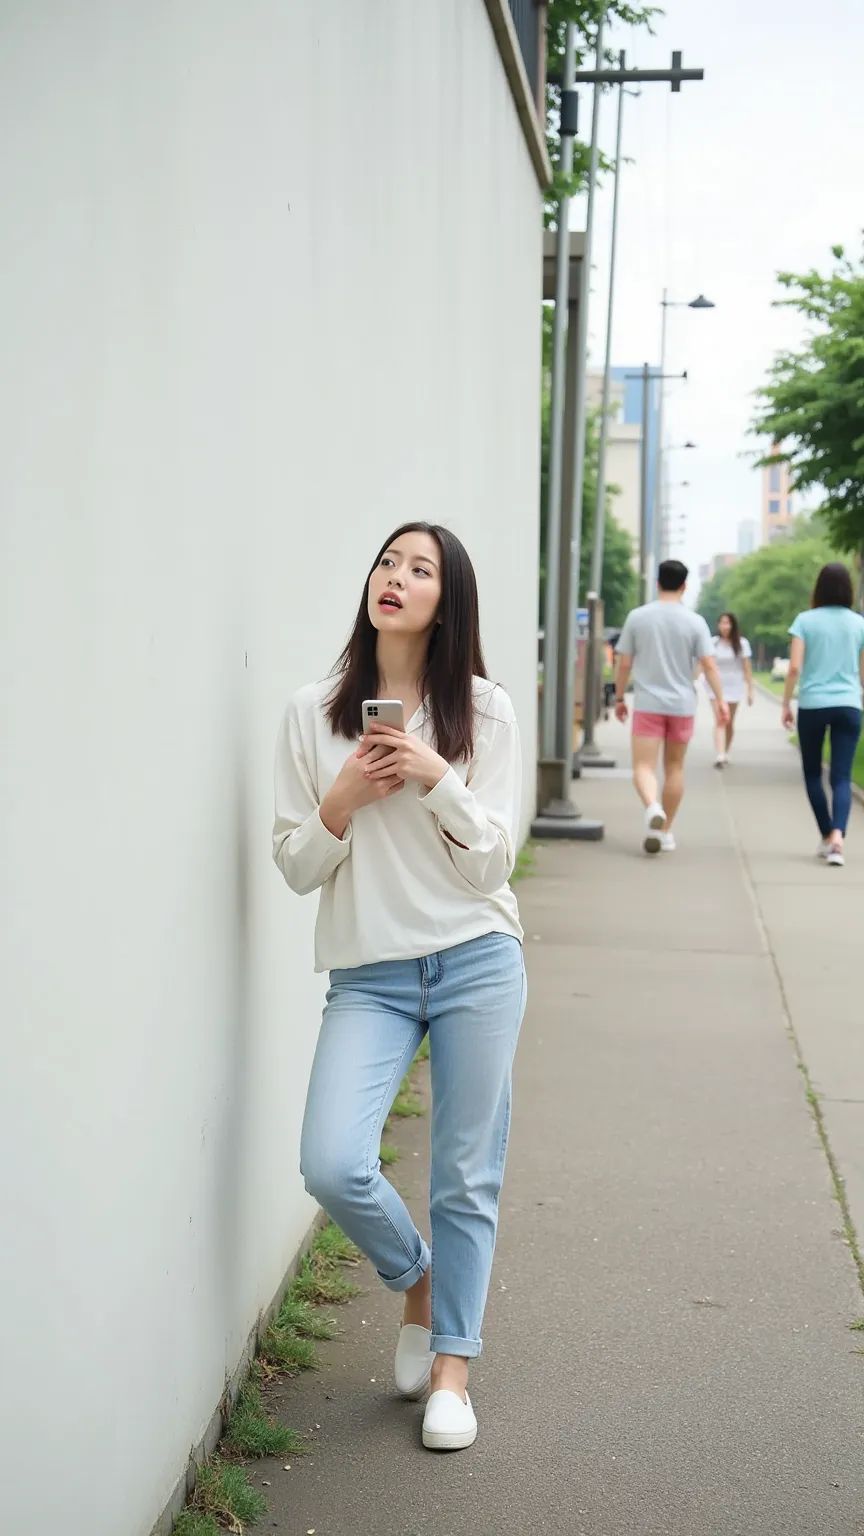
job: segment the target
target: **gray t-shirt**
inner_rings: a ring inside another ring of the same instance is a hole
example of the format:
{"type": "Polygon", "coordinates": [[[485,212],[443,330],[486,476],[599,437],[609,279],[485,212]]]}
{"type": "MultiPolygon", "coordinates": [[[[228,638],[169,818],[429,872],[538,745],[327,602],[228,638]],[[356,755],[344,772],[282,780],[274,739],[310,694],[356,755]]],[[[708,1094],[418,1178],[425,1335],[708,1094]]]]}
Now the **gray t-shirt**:
{"type": "Polygon", "coordinates": [[[702,658],[714,656],[710,632],[704,619],[677,601],[658,601],[632,611],[627,618],[617,646],[617,654],[633,658],[634,703],[637,711],[675,716],[692,716],[696,713],[695,672],[702,658]]]}

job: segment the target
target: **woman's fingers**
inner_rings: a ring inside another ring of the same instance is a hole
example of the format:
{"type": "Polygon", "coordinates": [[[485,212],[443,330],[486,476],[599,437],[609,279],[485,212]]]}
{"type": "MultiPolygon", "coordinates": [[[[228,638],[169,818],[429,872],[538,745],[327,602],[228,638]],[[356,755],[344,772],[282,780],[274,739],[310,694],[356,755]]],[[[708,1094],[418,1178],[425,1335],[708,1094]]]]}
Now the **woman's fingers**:
{"type": "Polygon", "coordinates": [[[391,739],[397,741],[404,739],[405,733],[393,727],[389,726],[377,721],[371,721],[366,734],[366,739],[372,736],[391,739]]]}
{"type": "Polygon", "coordinates": [[[401,766],[391,760],[396,754],[390,753],[387,758],[365,770],[368,778],[374,780],[386,779],[399,776],[402,772],[401,766]]]}

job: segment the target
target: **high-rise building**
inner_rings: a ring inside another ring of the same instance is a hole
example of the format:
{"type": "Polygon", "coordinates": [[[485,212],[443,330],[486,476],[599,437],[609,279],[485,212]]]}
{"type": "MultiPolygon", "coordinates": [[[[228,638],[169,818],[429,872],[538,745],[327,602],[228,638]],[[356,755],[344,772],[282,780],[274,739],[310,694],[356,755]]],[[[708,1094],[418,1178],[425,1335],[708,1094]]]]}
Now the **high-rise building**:
{"type": "MultiPolygon", "coordinates": [[[[762,467],[762,542],[767,545],[789,534],[794,519],[792,497],[790,492],[788,466],[784,463],[777,463],[762,467]]],[[[771,452],[779,452],[779,445],[774,445],[771,452]]]]}
{"type": "Polygon", "coordinates": [[[758,538],[758,526],[755,519],[746,519],[739,522],[737,530],[737,552],[739,556],[743,557],[754,552],[757,546],[758,538]]]}

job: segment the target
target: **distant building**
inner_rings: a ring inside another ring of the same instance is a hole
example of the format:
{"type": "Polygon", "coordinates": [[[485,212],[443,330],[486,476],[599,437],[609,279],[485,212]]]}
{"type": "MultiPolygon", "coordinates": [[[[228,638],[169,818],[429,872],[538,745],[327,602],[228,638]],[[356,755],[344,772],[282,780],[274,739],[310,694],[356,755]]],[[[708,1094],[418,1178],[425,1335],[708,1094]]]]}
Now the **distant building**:
{"type": "Polygon", "coordinates": [[[737,553],[741,558],[754,552],[758,543],[758,525],[754,519],[746,519],[739,522],[737,530],[737,553]]]}
{"type": "Polygon", "coordinates": [[[720,570],[733,566],[738,563],[739,557],[737,553],[728,552],[715,554],[707,564],[700,566],[699,570],[700,580],[704,582],[710,581],[720,570]]]}
{"type": "MultiPolygon", "coordinates": [[[[788,466],[782,462],[762,467],[762,544],[770,544],[788,534],[794,521],[792,498],[789,488],[788,466]]],[[[779,452],[778,445],[773,445],[772,452],[779,452]]]]}
{"type": "MultiPolygon", "coordinates": [[[[610,415],[608,423],[605,476],[606,484],[617,488],[618,493],[612,498],[611,505],[616,521],[630,534],[633,541],[634,569],[639,567],[640,500],[641,492],[641,449],[642,431],[640,422],[626,420],[626,381],[612,377],[610,397],[610,415]]],[[[603,377],[601,373],[591,373],[588,378],[588,405],[591,410],[599,410],[602,403],[603,377]]]]}

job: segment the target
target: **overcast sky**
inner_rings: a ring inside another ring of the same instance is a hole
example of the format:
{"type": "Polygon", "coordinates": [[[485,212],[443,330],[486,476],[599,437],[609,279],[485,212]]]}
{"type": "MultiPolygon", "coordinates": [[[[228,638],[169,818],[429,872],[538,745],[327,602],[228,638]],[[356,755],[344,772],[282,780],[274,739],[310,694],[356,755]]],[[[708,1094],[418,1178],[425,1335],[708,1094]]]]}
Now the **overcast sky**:
{"type": "MultiPolygon", "coordinates": [[[[753,397],[777,348],[796,344],[805,331],[797,315],[771,308],[777,271],[830,266],[830,246],[840,242],[857,255],[864,223],[864,3],[860,0],[824,0],[817,7],[795,0],[669,0],[651,38],[640,32],[612,32],[611,44],[626,49],[628,65],[668,68],[673,48],[682,50],[684,67],[705,67],[705,81],[683,85],[679,95],[662,84],[644,84],[640,99],[625,99],[624,151],[631,159],[622,176],[615,310],[613,363],[626,365],[659,360],[660,298],[665,285],[673,299],[686,301],[703,292],[718,306],[712,311],[669,310],[667,364],[670,372],[688,371],[689,383],[667,385],[665,438],[670,445],[692,439],[698,449],[672,455],[669,481],[689,480],[691,487],[672,491],[673,508],[688,517],[680,551],[692,564],[736,547],[737,522],[760,515],[760,478],[746,457],[756,443],[747,437],[753,397]]],[[[590,327],[592,367],[603,365],[611,209],[611,184],[598,194],[590,327]]],[[[615,99],[609,91],[603,97],[601,144],[612,157],[615,129],[615,99]]],[[[590,87],[581,104],[582,134],[590,132],[590,87]]],[[[584,207],[575,204],[571,227],[584,225],[584,207]]]]}

